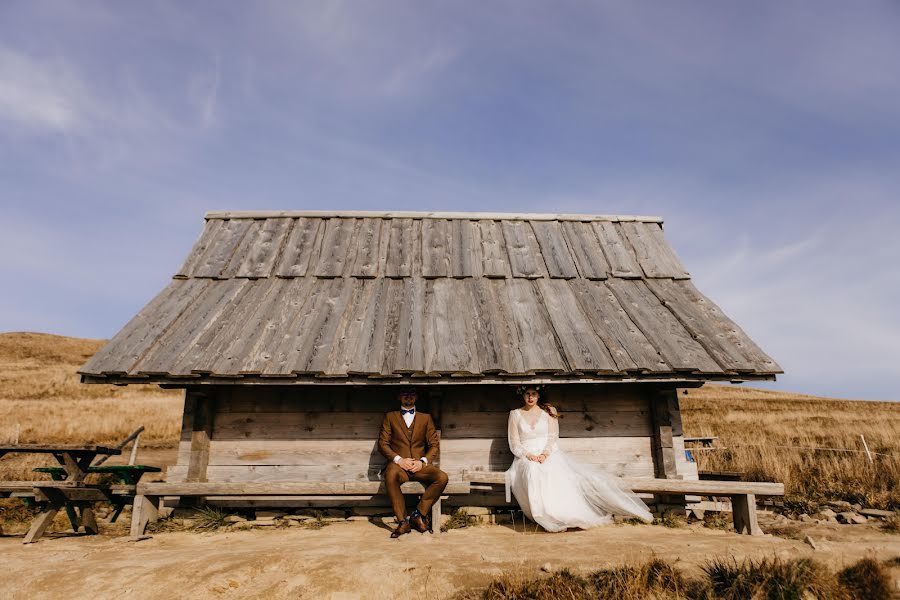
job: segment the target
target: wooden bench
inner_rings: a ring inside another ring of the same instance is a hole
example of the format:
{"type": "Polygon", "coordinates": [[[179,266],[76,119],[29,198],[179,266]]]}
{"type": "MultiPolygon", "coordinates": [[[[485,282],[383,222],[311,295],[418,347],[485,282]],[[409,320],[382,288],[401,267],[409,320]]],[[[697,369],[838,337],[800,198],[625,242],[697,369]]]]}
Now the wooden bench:
{"type": "MultiPolygon", "coordinates": [[[[726,496],[731,499],[734,527],[737,532],[752,535],[763,535],[758,525],[756,510],[756,496],[784,496],[784,484],[778,483],[727,481],[663,479],[640,478],[622,478],[623,484],[636,493],[648,493],[678,496],[692,495],[707,496],[726,496]]],[[[467,471],[463,478],[470,483],[505,484],[505,472],[493,472],[467,471]]]]}
{"type": "MultiPolygon", "coordinates": [[[[298,498],[371,500],[374,496],[386,494],[384,482],[380,481],[329,483],[321,482],[239,482],[229,483],[195,482],[176,483],[160,482],[138,483],[136,492],[132,517],[131,536],[137,537],[143,534],[148,523],[158,520],[161,499],[166,496],[204,498],[208,501],[245,499],[252,497],[288,496],[298,498]]],[[[441,500],[449,494],[468,494],[470,490],[468,483],[458,483],[450,482],[432,507],[431,518],[434,535],[440,535],[441,500]]],[[[406,482],[400,487],[404,494],[423,494],[425,489],[420,482],[406,482]]]]}

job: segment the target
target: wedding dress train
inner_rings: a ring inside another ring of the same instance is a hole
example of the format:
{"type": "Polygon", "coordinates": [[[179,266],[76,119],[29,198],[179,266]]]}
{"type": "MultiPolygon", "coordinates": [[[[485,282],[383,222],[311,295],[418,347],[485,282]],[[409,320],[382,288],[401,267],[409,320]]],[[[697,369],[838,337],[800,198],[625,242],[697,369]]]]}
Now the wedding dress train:
{"type": "Polygon", "coordinates": [[[506,472],[506,501],[510,501],[511,491],[525,515],[548,531],[554,532],[572,528],[585,529],[612,522],[612,515],[628,516],[650,523],[653,519],[645,504],[631,491],[623,487],[619,479],[595,467],[580,463],[566,455],[558,446],[559,422],[538,406],[527,412],[537,411],[537,418],[533,425],[526,418],[524,410],[516,409],[510,412],[508,426],[509,446],[515,457],[511,466],[506,472]],[[528,453],[536,455],[547,452],[548,458],[542,463],[526,459],[528,453]]]}

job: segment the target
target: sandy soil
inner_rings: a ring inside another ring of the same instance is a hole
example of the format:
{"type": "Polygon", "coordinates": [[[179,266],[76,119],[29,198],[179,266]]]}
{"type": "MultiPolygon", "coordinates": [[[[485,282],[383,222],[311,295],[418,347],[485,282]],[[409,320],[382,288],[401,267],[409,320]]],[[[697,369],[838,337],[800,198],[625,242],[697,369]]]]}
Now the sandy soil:
{"type": "MultiPolygon", "coordinates": [[[[806,527],[799,535],[809,534],[823,547],[816,551],[801,541],[772,536],[752,537],[694,526],[678,530],[655,526],[614,525],[589,531],[572,531],[560,534],[534,533],[495,524],[450,531],[440,538],[414,533],[397,540],[391,540],[385,525],[369,521],[338,522],[319,530],[292,528],[203,533],[187,532],[160,533],[136,543],[111,530],[93,537],[54,534],[33,545],[23,546],[20,536],[1,536],[0,598],[135,598],[139,599],[192,598],[322,598],[339,599],[372,598],[448,598],[461,591],[483,586],[502,572],[538,575],[543,564],[585,572],[609,565],[641,562],[655,555],[675,561],[689,571],[715,556],[754,557],[814,557],[836,569],[869,555],[879,560],[900,556],[900,535],[883,533],[874,526],[817,525],[806,527]]],[[[900,591],[900,567],[891,572],[900,591]]]]}

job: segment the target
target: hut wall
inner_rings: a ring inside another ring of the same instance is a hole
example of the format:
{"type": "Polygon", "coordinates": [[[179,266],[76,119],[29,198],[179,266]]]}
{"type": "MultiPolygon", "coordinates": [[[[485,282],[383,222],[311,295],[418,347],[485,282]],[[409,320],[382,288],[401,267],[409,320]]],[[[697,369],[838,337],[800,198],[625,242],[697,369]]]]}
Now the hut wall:
{"type": "MultiPolygon", "coordinates": [[[[376,442],[385,411],[396,409],[395,389],[388,387],[271,387],[231,386],[206,390],[208,401],[192,399],[188,391],[178,462],[168,470],[168,481],[183,481],[197,477],[205,464],[205,480],[216,482],[313,481],[333,482],[378,480],[386,461],[377,450],[376,442]],[[212,415],[207,432],[209,442],[198,449],[195,413],[205,408],[212,415]]],[[[619,476],[652,477],[660,471],[654,462],[652,401],[661,391],[650,386],[618,384],[614,385],[569,385],[556,387],[547,394],[562,413],[560,446],[577,459],[619,476]]],[[[464,470],[505,470],[513,460],[506,439],[508,411],[521,405],[510,387],[471,385],[424,390],[418,404],[420,410],[431,413],[442,434],[440,465],[456,481],[464,470]]],[[[686,461],[676,396],[671,418],[675,468],[679,477],[697,479],[696,465],[686,461]]]]}

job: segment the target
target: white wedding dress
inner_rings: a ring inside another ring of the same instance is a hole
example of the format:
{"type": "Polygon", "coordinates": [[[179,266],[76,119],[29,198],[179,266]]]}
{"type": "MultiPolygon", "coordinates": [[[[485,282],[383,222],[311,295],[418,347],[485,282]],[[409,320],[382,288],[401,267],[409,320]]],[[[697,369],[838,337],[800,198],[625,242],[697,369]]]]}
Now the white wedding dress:
{"type": "Polygon", "coordinates": [[[510,449],[515,457],[511,466],[506,472],[506,501],[510,502],[510,491],[527,517],[552,533],[570,528],[590,528],[612,522],[612,515],[631,517],[650,523],[653,519],[645,504],[631,491],[623,487],[619,479],[589,465],[582,464],[569,457],[558,447],[559,421],[537,406],[527,411],[517,409],[510,411],[508,425],[508,438],[510,449]],[[547,453],[549,457],[542,463],[528,460],[525,455],[547,453]]]}

